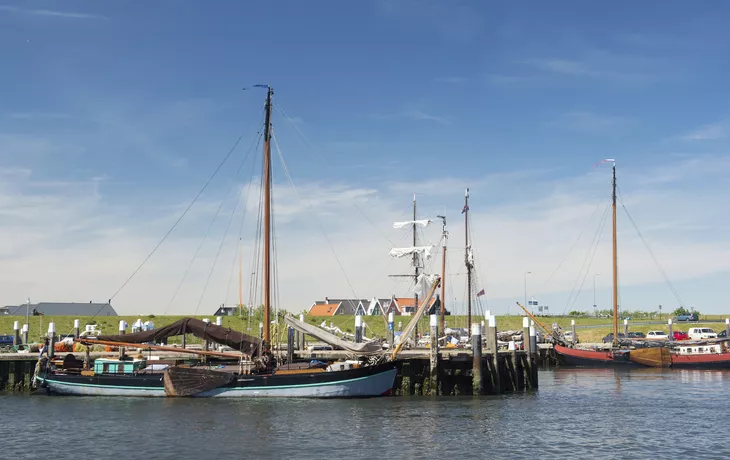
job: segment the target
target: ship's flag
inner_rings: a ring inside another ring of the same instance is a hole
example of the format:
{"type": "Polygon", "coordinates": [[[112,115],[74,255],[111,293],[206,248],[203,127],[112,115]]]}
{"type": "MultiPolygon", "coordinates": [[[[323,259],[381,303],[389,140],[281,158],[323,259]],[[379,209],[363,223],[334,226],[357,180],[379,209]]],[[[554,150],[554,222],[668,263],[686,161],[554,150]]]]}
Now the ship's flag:
{"type": "Polygon", "coordinates": [[[464,206],[461,212],[463,215],[466,211],[470,210],[469,209],[468,205],[464,205],[464,206]]]}
{"type": "Polygon", "coordinates": [[[477,293],[477,297],[485,295],[485,290],[483,289],[481,290],[477,293]]]}
{"type": "Polygon", "coordinates": [[[604,163],[608,162],[612,162],[615,163],[615,159],[604,159],[595,165],[594,167],[597,167],[604,163]]]}

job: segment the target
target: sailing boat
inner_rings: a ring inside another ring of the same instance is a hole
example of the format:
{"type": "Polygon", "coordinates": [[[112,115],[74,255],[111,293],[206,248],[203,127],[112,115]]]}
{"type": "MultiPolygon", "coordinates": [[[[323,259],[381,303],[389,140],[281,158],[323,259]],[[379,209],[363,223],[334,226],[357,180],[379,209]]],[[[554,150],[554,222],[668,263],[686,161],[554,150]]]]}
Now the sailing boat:
{"type": "Polygon", "coordinates": [[[398,363],[391,361],[371,366],[362,366],[348,362],[314,368],[278,369],[271,351],[270,313],[271,309],[271,193],[272,189],[271,140],[271,116],[273,89],[267,85],[256,85],[267,89],[265,108],[263,185],[264,191],[263,305],[264,315],[262,340],[233,330],[192,318],[186,318],[163,328],[124,335],[102,336],[94,340],[75,339],[87,345],[87,355],[84,363],[69,354],[61,366],[46,362],[36,380],[52,394],[127,396],[263,397],[303,397],[320,398],[343,397],[371,397],[389,394],[394,384],[398,363]],[[169,337],[189,334],[205,340],[232,347],[243,354],[187,350],[155,345],[144,345],[139,348],[193,353],[198,355],[239,360],[237,364],[212,368],[204,366],[178,366],[173,363],[153,365],[142,357],[133,358],[122,356],[118,359],[97,359],[91,370],[89,351],[91,344],[104,344],[122,347],[137,347],[141,344],[157,343],[169,337]]]}
{"type": "Polygon", "coordinates": [[[612,172],[612,222],[613,262],[613,343],[611,349],[603,351],[572,348],[555,343],[554,349],[561,364],[568,366],[599,367],[605,367],[639,365],[629,359],[630,353],[628,349],[619,347],[618,337],[618,276],[617,253],[617,223],[616,170],[615,159],[607,159],[598,164],[609,162],[613,163],[612,172]]]}

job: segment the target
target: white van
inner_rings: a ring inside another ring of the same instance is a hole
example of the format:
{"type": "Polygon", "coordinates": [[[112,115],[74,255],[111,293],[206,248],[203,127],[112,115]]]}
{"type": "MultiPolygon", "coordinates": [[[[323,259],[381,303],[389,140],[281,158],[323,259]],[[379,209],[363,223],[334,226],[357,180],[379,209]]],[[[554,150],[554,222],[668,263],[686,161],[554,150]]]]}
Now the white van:
{"type": "Polygon", "coordinates": [[[702,328],[696,327],[694,328],[690,328],[688,332],[689,339],[694,340],[712,339],[717,338],[717,334],[713,330],[709,328],[702,328]]]}

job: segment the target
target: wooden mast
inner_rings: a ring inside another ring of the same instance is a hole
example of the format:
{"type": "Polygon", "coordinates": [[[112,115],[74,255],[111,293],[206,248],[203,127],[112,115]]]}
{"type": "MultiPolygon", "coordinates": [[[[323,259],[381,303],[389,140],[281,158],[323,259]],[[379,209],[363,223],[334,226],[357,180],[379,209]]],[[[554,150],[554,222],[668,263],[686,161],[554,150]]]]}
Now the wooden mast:
{"type": "Polygon", "coordinates": [[[239,271],[238,290],[239,303],[238,305],[239,309],[239,313],[242,317],[243,306],[242,301],[242,258],[243,254],[241,237],[239,240],[239,271]]]}
{"type": "MultiPolygon", "coordinates": [[[[413,222],[412,226],[413,234],[413,247],[415,248],[417,245],[417,226],[416,221],[417,217],[416,196],[414,192],[413,197],[413,222]]],[[[414,251],[413,255],[414,277],[414,286],[417,290],[418,286],[419,269],[418,260],[418,253],[414,251]]],[[[416,290],[414,299],[415,301],[414,307],[414,311],[418,309],[419,303],[418,293],[416,290]]],[[[414,332],[417,338],[418,332],[418,323],[416,323],[414,332]]]]}
{"type": "Polygon", "coordinates": [[[264,329],[263,333],[264,349],[268,349],[271,345],[270,326],[271,290],[271,282],[270,278],[271,272],[271,176],[271,151],[270,146],[271,134],[270,129],[271,119],[271,99],[273,92],[272,88],[268,87],[265,109],[264,148],[264,169],[263,176],[264,198],[264,250],[263,261],[264,265],[263,284],[264,289],[263,296],[263,317],[264,329]]]}
{"type": "Polygon", "coordinates": [[[615,161],[613,162],[612,199],[612,216],[613,228],[612,232],[613,240],[613,342],[614,346],[618,346],[619,342],[618,337],[618,276],[617,253],[617,220],[616,197],[616,170],[615,161]]]}
{"type": "Polygon", "coordinates": [[[469,194],[469,190],[467,187],[465,194],[465,204],[463,210],[465,217],[465,263],[467,270],[467,330],[470,330],[471,326],[472,300],[471,296],[472,292],[472,280],[471,276],[472,264],[470,258],[469,233],[468,224],[468,217],[469,209],[468,204],[469,194]]]}
{"type": "Polygon", "coordinates": [[[439,323],[439,330],[442,335],[445,330],[445,288],[446,272],[446,259],[447,243],[448,233],[446,229],[446,216],[437,216],[443,220],[442,235],[443,240],[442,251],[442,259],[441,282],[440,316],[439,323]]]}

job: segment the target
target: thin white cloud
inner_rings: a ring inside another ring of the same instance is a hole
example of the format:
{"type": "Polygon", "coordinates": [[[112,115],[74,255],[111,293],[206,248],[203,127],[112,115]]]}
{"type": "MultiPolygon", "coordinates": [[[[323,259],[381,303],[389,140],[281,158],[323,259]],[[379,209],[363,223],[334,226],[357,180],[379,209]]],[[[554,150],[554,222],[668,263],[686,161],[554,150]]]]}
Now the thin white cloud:
{"type": "MultiPolygon", "coordinates": [[[[392,222],[409,218],[412,191],[419,192],[419,217],[429,218],[447,212],[450,234],[448,299],[459,313],[463,299],[463,248],[463,187],[471,187],[472,244],[477,250],[478,285],[486,289],[491,309],[501,312],[523,296],[523,271],[531,271],[530,292],[551,303],[552,311],[562,312],[609,196],[609,170],[589,170],[585,174],[564,178],[519,171],[478,180],[455,177],[429,181],[386,183],[364,189],[340,183],[307,182],[296,184],[304,203],[284,184],[277,184],[274,198],[276,217],[276,255],[281,307],[297,312],[321,297],[408,295],[408,285],[386,275],[408,271],[408,263],[387,257],[391,245],[409,245],[410,234],[392,228],[392,222]],[[565,255],[582,229],[586,230],[570,257],[565,255]],[[548,284],[544,282],[564,257],[566,261],[548,284]]],[[[138,214],[135,202],[122,209],[106,200],[103,182],[91,180],[40,183],[24,168],[0,171],[4,179],[0,188],[0,273],[0,304],[14,304],[29,296],[35,300],[107,300],[170,227],[179,209],[153,220],[138,214]]],[[[730,220],[722,211],[730,193],[721,177],[730,174],[730,159],[721,156],[669,162],[658,168],[619,171],[619,182],[625,203],[674,284],[730,271],[730,246],[725,237],[730,220]],[[671,182],[647,183],[646,179],[660,174],[675,177],[671,182]]],[[[123,313],[163,313],[211,218],[216,202],[200,203],[204,212],[190,215],[112,303],[123,313]]],[[[619,215],[619,255],[623,305],[641,309],[644,299],[631,293],[634,287],[653,286],[651,303],[673,303],[659,273],[622,211],[619,215]]],[[[231,210],[225,206],[169,313],[194,313],[231,210]]],[[[229,233],[198,313],[212,312],[217,304],[234,300],[230,295],[231,269],[237,267],[237,228],[229,233]]],[[[245,270],[256,260],[253,242],[257,206],[250,205],[243,233],[245,270]]],[[[611,258],[610,219],[605,228],[590,271],[608,272],[611,258]]],[[[438,244],[441,228],[436,225],[423,230],[421,242],[438,244]]],[[[145,205],[164,209],[164,198],[150,194],[145,205]]],[[[586,286],[576,305],[582,309],[593,302],[586,286]]],[[[610,276],[597,279],[601,290],[610,286],[610,276]]],[[[244,283],[244,301],[249,301],[248,275],[244,283]]],[[[430,269],[440,271],[440,259],[435,257],[430,269]]],[[[689,302],[702,302],[709,299],[687,297],[689,302]]]]}
{"type": "Polygon", "coordinates": [[[405,120],[423,121],[434,122],[441,124],[449,124],[452,122],[449,118],[429,113],[419,109],[405,109],[397,112],[381,114],[374,114],[370,116],[373,118],[379,120],[406,119],[405,120]]]}
{"type": "Polygon", "coordinates": [[[726,120],[722,121],[705,125],[694,130],[682,136],[681,139],[687,141],[710,141],[730,138],[730,121],[726,120]]]}
{"type": "Polygon", "coordinates": [[[632,117],[606,115],[593,112],[583,111],[575,111],[562,114],[547,122],[546,126],[557,129],[561,129],[594,134],[610,134],[624,131],[637,124],[637,120],[632,117]]]}
{"type": "Polygon", "coordinates": [[[5,11],[10,13],[52,17],[71,19],[106,19],[106,17],[104,16],[86,13],[71,12],[42,9],[26,9],[12,6],[0,5],[0,11],[5,11]]]}

